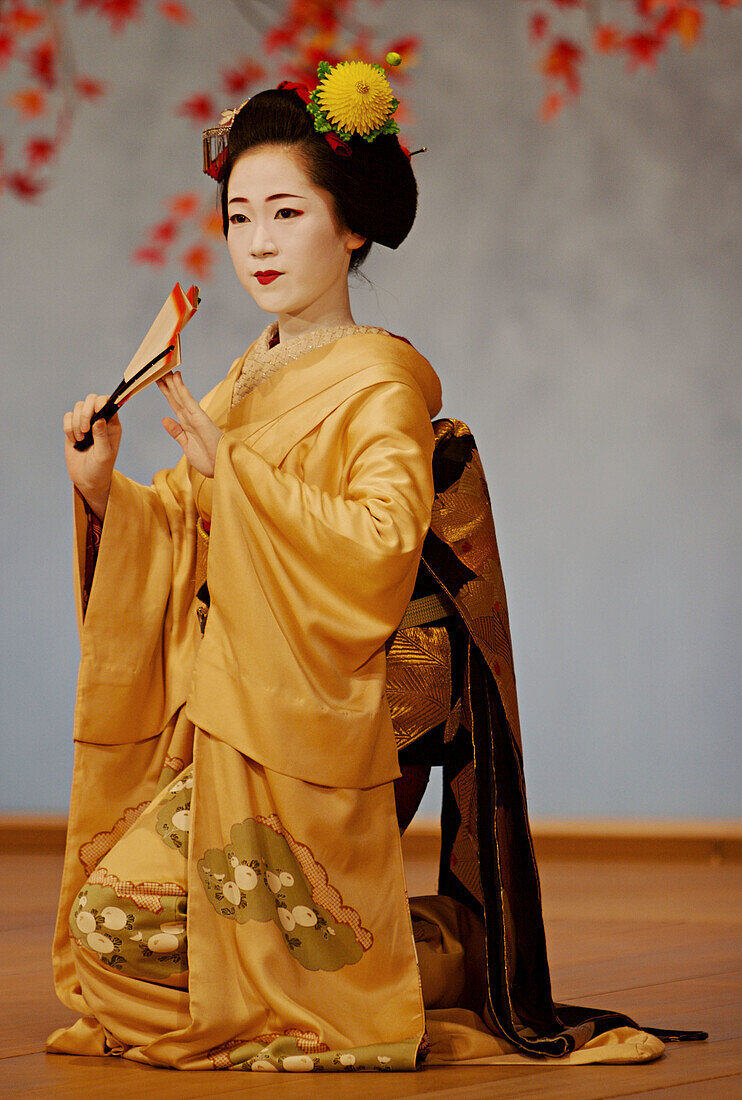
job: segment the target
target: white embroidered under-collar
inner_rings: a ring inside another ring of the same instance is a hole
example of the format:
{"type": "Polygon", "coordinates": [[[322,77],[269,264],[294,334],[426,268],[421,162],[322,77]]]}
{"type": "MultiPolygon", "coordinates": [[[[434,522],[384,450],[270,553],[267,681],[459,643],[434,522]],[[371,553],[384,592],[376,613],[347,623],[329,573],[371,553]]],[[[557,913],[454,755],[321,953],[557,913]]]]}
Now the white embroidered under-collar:
{"type": "Polygon", "coordinates": [[[268,377],[280,369],[290,361],[297,359],[308,352],[322,347],[346,336],[371,333],[388,335],[386,330],[378,327],[346,324],[319,328],[290,340],[285,343],[281,342],[271,348],[270,343],[278,331],[278,322],[274,321],[266,327],[257,339],[249,354],[245,359],[241,372],[234,385],[232,397],[232,406],[236,405],[268,377]]]}

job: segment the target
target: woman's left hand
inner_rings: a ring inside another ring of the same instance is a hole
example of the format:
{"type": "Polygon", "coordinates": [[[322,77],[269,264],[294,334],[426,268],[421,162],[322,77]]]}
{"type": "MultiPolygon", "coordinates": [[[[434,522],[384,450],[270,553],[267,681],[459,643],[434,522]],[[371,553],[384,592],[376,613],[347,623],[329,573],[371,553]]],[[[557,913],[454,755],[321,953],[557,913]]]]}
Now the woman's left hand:
{"type": "Polygon", "coordinates": [[[167,375],[157,381],[158,386],[165,396],[176,418],[165,417],[162,421],[163,427],[181,446],[185,455],[194,468],[207,477],[213,477],[217,448],[223,432],[217,425],[203,410],[184,384],[181,374],[178,370],[167,375]]]}

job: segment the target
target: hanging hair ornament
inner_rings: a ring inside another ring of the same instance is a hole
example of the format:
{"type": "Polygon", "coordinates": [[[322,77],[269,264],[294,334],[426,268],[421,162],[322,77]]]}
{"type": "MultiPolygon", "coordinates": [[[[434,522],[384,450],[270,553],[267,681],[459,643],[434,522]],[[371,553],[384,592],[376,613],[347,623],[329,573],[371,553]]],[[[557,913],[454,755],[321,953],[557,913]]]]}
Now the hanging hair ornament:
{"type": "Polygon", "coordinates": [[[248,101],[247,99],[237,107],[223,110],[218,125],[203,130],[203,171],[218,182],[222,175],[227,156],[228,138],[231,127],[237,114],[248,101]]]}
{"type": "MultiPolygon", "coordinates": [[[[393,116],[399,104],[388,82],[385,69],[380,65],[357,61],[340,62],[333,67],[327,61],[321,61],[317,71],[319,82],[309,98],[307,108],[313,117],[315,129],[321,133],[332,133],[343,142],[349,142],[356,133],[369,143],[382,134],[398,134],[399,127],[393,116]]],[[[391,51],[386,57],[387,64],[394,67],[401,63],[400,55],[391,51]]]]}

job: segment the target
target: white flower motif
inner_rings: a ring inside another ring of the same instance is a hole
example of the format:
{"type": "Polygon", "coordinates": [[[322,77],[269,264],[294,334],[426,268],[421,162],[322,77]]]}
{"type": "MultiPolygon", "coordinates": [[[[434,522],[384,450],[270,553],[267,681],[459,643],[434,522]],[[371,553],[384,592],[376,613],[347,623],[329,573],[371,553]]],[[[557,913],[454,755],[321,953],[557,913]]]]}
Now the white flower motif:
{"type": "Polygon", "coordinates": [[[235,881],[241,890],[250,891],[256,888],[258,884],[258,877],[253,868],[247,865],[240,865],[234,869],[234,877],[235,881]]]}
{"type": "Polygon", "coordinates": [[[190,820],[191,814],[189,809],[182,809],[173,814],[172,823],[177,829],[184,831],[189,831],[190,827],[190,820]]]}
{"type": "Polygon", "coordinates": [[[283,1059],[283,1069],[290,1072],[305,1072],[313,1070],[314,1066],[312,1058],[307,1055],[291,1055],[283,1059]]]}
{"type": "Polygon", "coordinates": [[[152,952],[159,953],[165,953],[177,950],[179,946],[179,941],[177,936],[170,933],[160,932],[150,936],[147,942],[147,946],[152,952]]]}
{"type": "Polygon", "coordinates": [[[186,929],[186,925],[184,921],[175,921],[171,922],[166,922],[161,924],[160,927],[161,932],[168,933],[175,935],[179,935],[185,933],[186,929]]]}
{"type": "Polygon", "coordinates": [[[114,951],[115,946],[112,940],[98,932],[92,932],[87,937],[87,943],[93,950],[101,954],[108,954],[114,951]]]}
{"type": "Polygon", "coordinates": [[[281,887],[280,878],[269,869],[266,873],[266,881],[271,891],[275,894],[279,892],[281,887]]]}
{"type": "Polygon", "coordinates": [[[84,934],[88,934],[95,931],[96,927],[96,920],[92,913],[85,911],[81,911],[76,915],[75,922],[78,929],[84,934]]]}
{"type": "Polygon", "coordinates": [[[127,915],[121,908],[110,906],[105,908],[100,912],[103,918],[105,927],[112,930],[120,930],[125,927],[127,920],[127,915]]]}
{"type": "Polygon", "coordinates": [[[238,905],[241,899],[241,893],[239,888],[235,882],[230,880],[224,883],[222,887],[222,892],[225,898],[233,905],[238,905]]]}
{"type": "Polygon", "coordinates": [[[391,1057],[379,1055],[377,1057],[377,1061],[382,1064],[387,1064],[391,1062],[391,1057]]]}
{"type": "Polygon", "coordinates": [[[236,868],[240,863],[240,859],[234,854],[229,857],[229,863],[232,868],[236,868]]]}
{"type": "Polygon", "coordinates": [[[280,873],[280,881],[282,885],[288,888],[294,885],[294,877],[288,872],[285,871],[280,873]]]}
{"type": "Polygon", "coordinates": [[[250,1063],[250,1069],[253,1071],[267,1071],[278,1072],[278,1068],[269,1061],[264,1059],[257,1059],[250,1063]]]}
{"type": "Polygon", "coordinates": [[[294,907],[292,911],[293,918],[298,925],[305,927],[312,927],[317,924],[317,913],[308,907],[299,905],[294,907]]]}
{"type": "Polygon", "coordinates": [[[339,1056],[339,1063],[343,1065],[351,1065],[355,1064],[356,1060],[355,1056],[351,1053],[344,1053],[339,1056]]]}
{"type": "Polygon", "coordinates": [[[289,932],[293,930],[296,924],[295,918],[287,908],[279,907],[276,911],[280,922],[285,931],[289,932]]]}

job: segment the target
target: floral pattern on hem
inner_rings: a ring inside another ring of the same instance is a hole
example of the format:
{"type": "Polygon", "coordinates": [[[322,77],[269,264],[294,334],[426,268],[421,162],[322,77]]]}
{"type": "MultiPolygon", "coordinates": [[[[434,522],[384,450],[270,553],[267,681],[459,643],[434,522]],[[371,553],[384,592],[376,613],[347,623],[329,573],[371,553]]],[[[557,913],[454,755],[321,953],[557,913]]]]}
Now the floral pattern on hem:
{"type": "Polygon", "coordinates": [[[78,856],[87,876],[90,874],[104,857],[125,834],[151,803],[147,800],[134,807],[125,808],[123,815],[114,824],[110,830],[96,833],[91,839],[80,846],[78,856]]]}
{"type": "Polygon", "coordinates": [[[166,787],[185,769],[187,765],[185,761],[179,757],[166,756],[162,768],[157,784],[156,793],[158,794],[166,787]]]}
{"type": "Polygon", "coordinates": [[[216,1068],[231,1068],[243,1071],[263,1072],[312,1072],[323,1071],[346,1072],[369,1071],[411,1071],[415,1069],[418,1042],[413,1040],[386,1044],[377,1044],[345,1050],[319,1050],[310,1052],[302,1048],[301,1039],[295,1039],[290,1031],[279,1037],[261,1036],[253,1040],[231,1042],[209,1052],[209,1056],[216,1068]],[[273,1038],[267,1043],[260,1040],[273,1038]]]}
{"type": "Polygon", "coordinates": [[[198,863],[198,871],[208,899],[218,914],[243,925],[252,920],[264,923],[272,921],[278,928],[290,953],[306,970],[334,971],[357,962],[373,943],[373,934],[363,927],[357,910],[343,904],[342,896],[329,882],[326,871],[314,858],[309,848],[295,841],[274,814],[267,818],[249,818],[231,828],[231,842],[223,849],[208,849],[198,863]]]}
{"type": "Polygon", "coordinates": [[[178,775],[176,780],[171,785],[159,808],[155,827],[157,832],[166,845],[178,851],[184,858],[188,856],[191,802],[193,783],[193,764],[178,775]]]}
{"type": "MultiPolygon", "coordinates": [[[[72,938],[78,946],[93,953],[102,964],[130,976],[151,981],[162,981],[174,975],[181,975],[188,970],[186,925],[186,897],[184,893],[159,895],[159,909],[154,911],[151,904],[141,906],[135,895],[122,896],[112,887],[88,882],[77,895],[71,910],[69,924],[72,938]]],[[[147,883],[147,887],[154,888],[159,884],[147,883]]],[[[161,889],[173,884],[161,884],[161,889]]]]}

